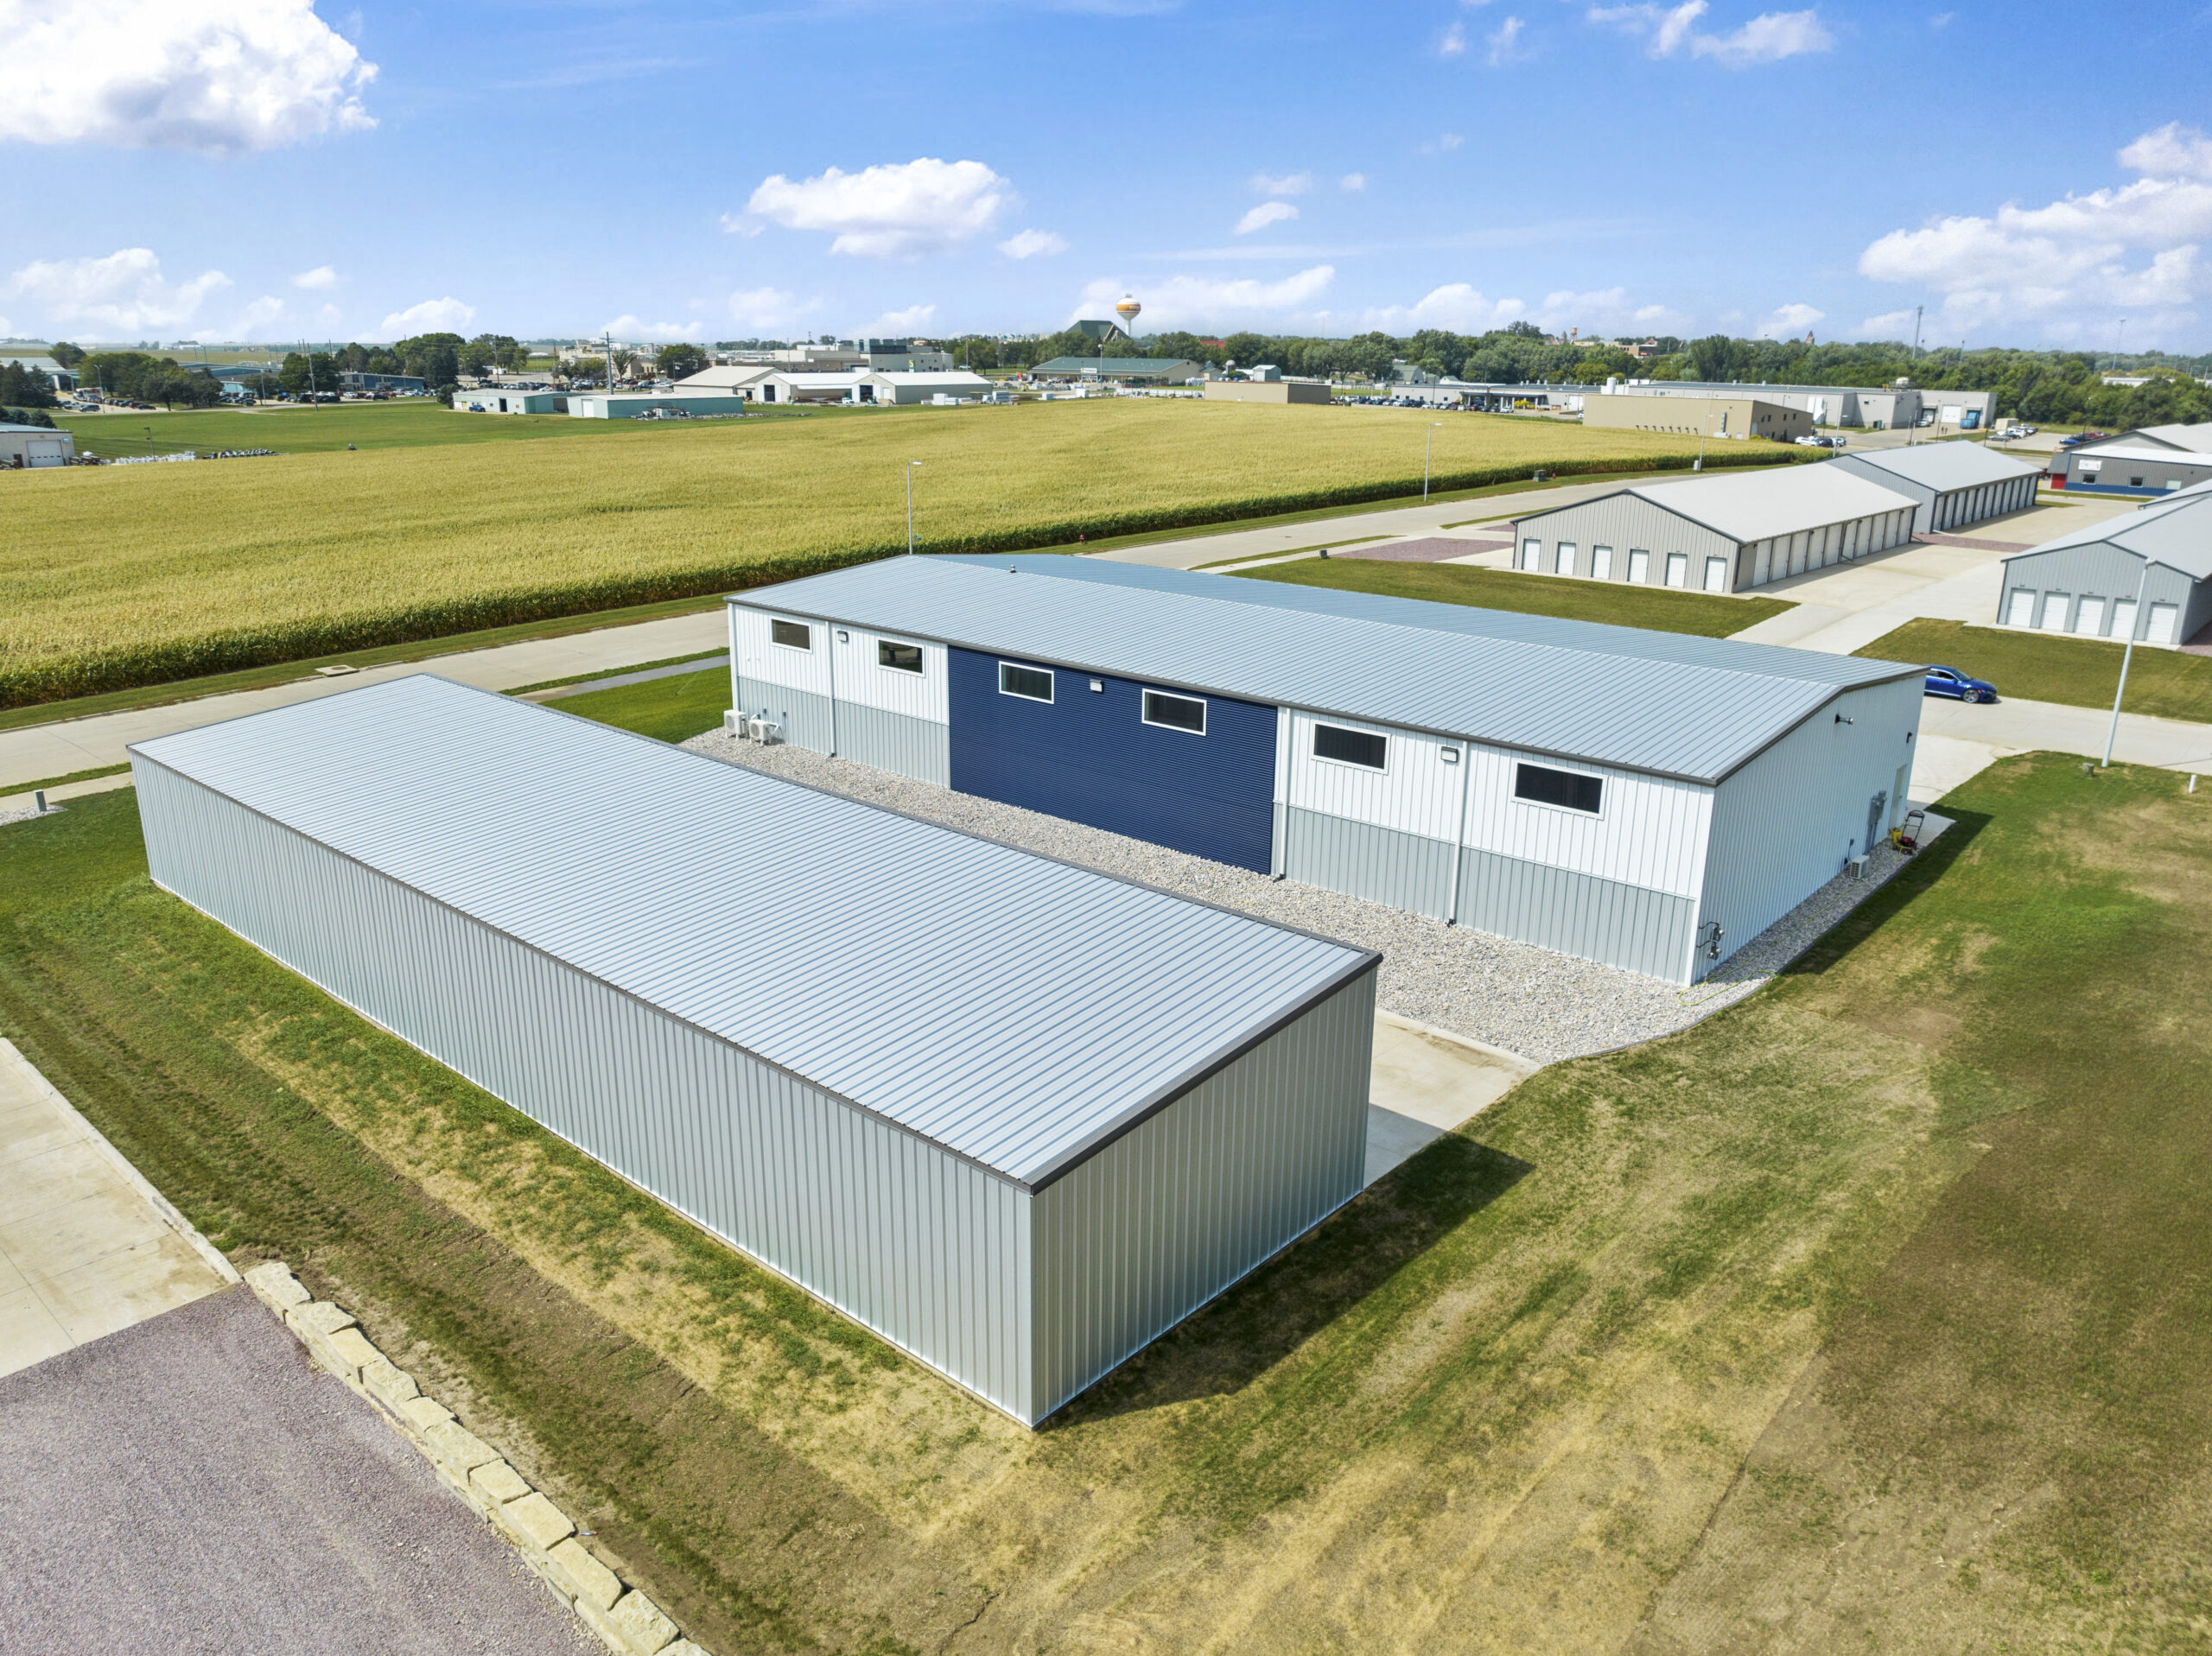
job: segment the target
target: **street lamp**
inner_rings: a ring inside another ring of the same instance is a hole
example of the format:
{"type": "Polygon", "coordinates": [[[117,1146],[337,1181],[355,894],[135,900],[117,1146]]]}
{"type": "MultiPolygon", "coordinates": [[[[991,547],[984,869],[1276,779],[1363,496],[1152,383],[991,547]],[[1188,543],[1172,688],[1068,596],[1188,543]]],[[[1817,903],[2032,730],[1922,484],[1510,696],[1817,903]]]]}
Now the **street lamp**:
{"type": "Polygon", "coordinates": [[[1442,422],[1430,422],[1425,437],[1424,479],[1423,498],[1424,504],[1428,501],[1430,492],[1431,461],[1433,457],[1433,431],[1440,427],[1442,422]]]}
{"type": "Polygon", "coordinates": [[[2152,560],[2146,557],[2144,561],[2129,632],[2123,656],[2123,662],[2103,755],[2103,768],[2110,768],[2136,632],[2143,625],[2142,604],[2147,591],[2147,578],[2152,560]]]}
{"type": "Polygon", "coordinates": [[[915,551],[912,490],[913,472],[922,462],[911,460],[906,465],[906,474],[908,555],[912,555],[915,551]]]}

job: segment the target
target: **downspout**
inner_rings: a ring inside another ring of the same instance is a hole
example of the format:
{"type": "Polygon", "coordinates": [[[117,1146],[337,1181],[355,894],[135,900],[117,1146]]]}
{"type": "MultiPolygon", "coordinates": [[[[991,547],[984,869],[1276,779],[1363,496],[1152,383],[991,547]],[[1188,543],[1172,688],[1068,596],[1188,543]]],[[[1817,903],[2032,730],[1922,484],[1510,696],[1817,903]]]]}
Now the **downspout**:
{"type": "Polygon", "coordinates": [[[837,703],[836,677],[836,653],[838,628],[833,624],[825,622],[830,689],[830,739],[829,753],[830,757],[837,756],[838,748],[837,730],[837,703]]]}
{"type": "Polygon", "coordinates": [[[1456,926],[1459,914],[1465,846],[1465,832],[1471,787],[1471,754],[1469,745],[1462,741],[1459,747],[1462,772],[1462,790],[1454,841],[1446,922],[1447,926],[1456,926]]]}

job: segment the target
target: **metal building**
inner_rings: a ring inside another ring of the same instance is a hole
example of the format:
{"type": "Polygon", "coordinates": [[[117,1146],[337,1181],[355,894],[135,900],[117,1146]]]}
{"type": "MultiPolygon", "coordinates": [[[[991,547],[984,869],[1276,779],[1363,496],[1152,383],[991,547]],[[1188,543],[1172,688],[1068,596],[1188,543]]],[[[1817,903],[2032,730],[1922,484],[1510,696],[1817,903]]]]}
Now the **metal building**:
{"type": "Polygon", "coordinates": [[[1912,530],[1917,534],[1948,532],[1971,523],[2033,506],[2041,469],[1975,442],[1953,441],[1840,455],[1827,463],[1831,466],[1854,473],[1916,501],[1912,530]]]}
{"type": "Polygon", "coordinates": [[[1515,521],[1515,567],[1524,571],[1725,593],[1741,591],[1906,543],[1913,532],[1914,502],[1897,490],[1826,462],[1629,486],[1590,500],[1529,515],[1515,521]]]}
{"type": "Polygon", "coordinates": [[[1697,398],[1655,397],[1627,393],[1586,396],[1581,407],[1585,427],[1606,427],[1718,438],[1758,438],[1785,442],[1812,435],[1815,422],[1809,411],[1783,401],[1766,399],[1748,392],[1739,397],[1697,398]]]}
{"type": "Polygon", "coordinates": [[[730,599],[734,707],[772,722],[797,745],[1250,869],[1348,893],[1681,983],[1702,975],[1861,854],[1902,812],[1922,699],[1921,667],[1071,556],[898,558],[740,594],[730,599]]]}
{"type": "Polygon", "coordinates": [[[2200,452],[2177,444],[2140,441],[2131,442],[2108,441],[2053,453],[2048,463],[2051,487],[2063,492],[2156,498],[2185,490],[2212,479],[2212,452],[2200,452]]]}
{"type": "Polygon", "coordinates": [[[0,468],[21,469],[65,466],[74,458],[73,435],[69,429],[13,423],[0,423],[0,468]]]}
{"type": "Polygon", "coordinates": [[[420,675],[138,744],[131,752],[151,872],[161,885],[757,1259],[1024,1423],[1035,1423],[1350,1200],[1363,1183],[1376,955],[766,777],[554,711],[420,675]]]}
{"type": "Polygon", "coordinates": [[[2067,532],[2036,548],[2005,557],[1998,623],[2011,627],[2167,645],[2186,643],[2212,623],[2212,490],[2191,492],[2067,532]]]}

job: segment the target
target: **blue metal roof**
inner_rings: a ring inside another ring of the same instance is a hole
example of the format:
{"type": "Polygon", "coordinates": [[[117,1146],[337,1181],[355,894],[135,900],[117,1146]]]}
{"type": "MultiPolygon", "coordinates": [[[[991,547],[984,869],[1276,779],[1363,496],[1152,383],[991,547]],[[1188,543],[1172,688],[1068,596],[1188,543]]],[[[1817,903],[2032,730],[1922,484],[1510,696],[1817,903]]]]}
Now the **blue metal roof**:
{"type": "Polygon", "coordinates": [[[1377,955],[760,774],[548,708],[418,675],[137,744],[130,751],[1016,1183],[1033,1187],[1058,1177],[1298,1012],[1376,963],[1377,955]]]}
{"type": "Polygon", "coordinates": [[[1922,667],[1511,612],[1061,555],[899,557],[738,594],[730,602],[1268,703],[1712,784],[1725,777],[1844,689],[1919,675],[1922,667]]]}

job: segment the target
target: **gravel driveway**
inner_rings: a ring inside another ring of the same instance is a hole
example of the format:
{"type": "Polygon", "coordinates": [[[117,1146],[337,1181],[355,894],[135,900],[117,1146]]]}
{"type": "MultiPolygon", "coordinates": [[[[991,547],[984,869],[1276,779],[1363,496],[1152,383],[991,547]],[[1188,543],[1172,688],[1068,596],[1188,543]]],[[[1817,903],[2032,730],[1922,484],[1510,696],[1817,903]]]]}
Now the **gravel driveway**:
{"type": "Polygon", "coordinates": [[[437,1481],[423,1457],[340,1381],[311,1367],[300,1347],[245,1288],[187,1304],[0,1380],[0,1650],[27,1653],[162,1653],[164,1656],[392,1656],[605,1653],[487,1526],[437,1481]]]}
{"type": "Polygon", "coordinates": [[[1681,990],[1656,980],[1301,884],[1282,881],[1100,830],[785,746],[764,746],[713,731],[683,744],[693,751],[1240,911],[1376,949],[1382,955],[1378,1004],[1389,1011],[1543,1062],[1609,1050],[1675,1031],[1752,993],[1894,873],[1906,860],[1879,847],[1866,879],[1834,879],[1698,984],[1681,990]]]}

